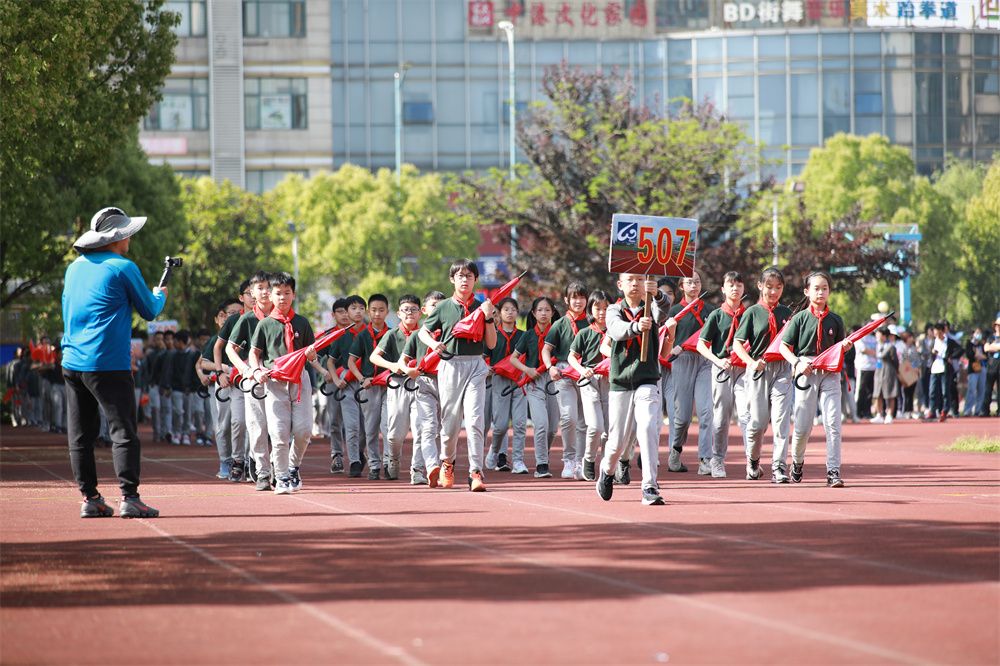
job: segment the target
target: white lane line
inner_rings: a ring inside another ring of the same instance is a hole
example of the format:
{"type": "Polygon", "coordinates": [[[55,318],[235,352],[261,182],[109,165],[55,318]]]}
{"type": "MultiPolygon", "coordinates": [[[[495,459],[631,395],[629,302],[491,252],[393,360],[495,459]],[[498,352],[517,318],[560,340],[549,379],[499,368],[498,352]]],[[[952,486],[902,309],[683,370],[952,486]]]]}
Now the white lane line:
{"type": "MultiPolygon", "coordinates": [[[[667,592],[643,585],[544,561],[533,557],[508,552],[398,524],[367,514],[361,514],[312,500],[300,494],[295,494],[294,499],[325,509],[372,522],[429,539],[480,552],[495,558],[502,558],[515,561],[525,565],[550,570],[648,596],[662,597],[681,604],[692,606],[716,616],[723,615],[743,623],[753,624],[775,631],[781,636],[790,633],[832,645],[839,649],[847,648],[866,655],[908,664],[933,664],[920,657],[901,653],[875,645],[803,627],[791,627],[787,622],[770,620],[757,614],[740,611],[718,604],[688,596],[667,592]]],[[[544,505],[534,505],[544,508],[551,508],[544,505]]]]}

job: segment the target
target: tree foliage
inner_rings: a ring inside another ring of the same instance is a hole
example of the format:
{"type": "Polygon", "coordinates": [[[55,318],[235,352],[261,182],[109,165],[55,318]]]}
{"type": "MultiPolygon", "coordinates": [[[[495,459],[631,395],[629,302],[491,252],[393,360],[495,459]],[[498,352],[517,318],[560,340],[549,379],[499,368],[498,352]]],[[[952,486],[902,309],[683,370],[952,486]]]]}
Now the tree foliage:
{"type": "Polygon", "coordinates": [[[156,99],[173,61],[177,38],[169,29],[180,17],[161,10],[162,0],[148,3],[120,0],[93,2],[9,0],[0,4],[0,54],[3,103],[0,107],[0,196],[5,230],[21,224],[26,233],[5,233],[0,244],[0,305],[6,306],[62,272],[77,217],[86,213],[74,208],[76,187],[103,171],[156,99]]]}
{"type": "MultiPolygon", "coordinates": [[[[394,171],[383,169],[376,174],[355,165],[345,165],[335,172],[322,172],[307,180],[299,176],[289,176],[272,193],[273,207],[280,219],[298,222],[300,231],[300,292],[314,292],[321,289],[337,294],[361,293],[364,297],[379,292],[392,296],[411,291],[421,297],[427,290],[448,288],[447,265],[456,257],[475,256],[480,237],[477,224],[457,218],[449,209],[441,178],[436,174],[418,175],[416,169],[408,165],[404,168],[400,187],[396,186],[394,171]]],[[[284,231],[282,252],[288,266],[288,231],[284,231]]]]}
{"type": "Polygon", "coordinates": [[[993,321],[1000,309],[1000,161],[995,160],[983,180],[981,192],[970,200],[965,209],[965,218],[959,242],[962,250],[959,257],[958,267],[961,272],[961,290],[968,295],[970,303],[970,324],[981,325],[993,321]]]}
{"type": "Polygon", "coordinates": [[[530,269],[528,284],[555,291],[571,280],[582,280],[592,287],[614,290],[615,278],[606,271],[613,213],[631,213],[699,219],[699,252],[721,242],[732,227],[744,202],[735,189],[759,158],[759,152],[742,131],[710,104],[681,103],[678,111],[664,115],[651,106],[635,104],[637,89],[629,74],[586,72],[564,64],[547,69],[540,87],[548,102],[534,107],[518,125],[516,140],[527,161],[518,165],[516,180],[512,182],[506,172],[495,168],[482,178],[467,174],[452,179],[448,187],[456,196],[455,209],[468,219],[487,224],[501,223],[517,225],[518,247],[515,271],[530,269]]]}

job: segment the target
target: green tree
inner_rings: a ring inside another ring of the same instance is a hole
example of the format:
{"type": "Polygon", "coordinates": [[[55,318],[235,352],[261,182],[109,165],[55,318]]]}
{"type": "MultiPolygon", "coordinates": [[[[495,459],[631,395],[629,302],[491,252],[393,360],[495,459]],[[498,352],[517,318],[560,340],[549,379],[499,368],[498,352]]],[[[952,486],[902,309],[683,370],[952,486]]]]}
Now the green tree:
{"type": "Polygon", "coordinates": [[[651,106],[636,105],[637,88],[629,75],[583,71],[563,64],[546,70],[540,87],[547,103],[536,105],[517,126],[517,143],[527,160],[518,165],[516,180],[511,181],[506,170],[494,169],[481,178],[468,173],[450,180],[449,189],[456,195],[455,208],[464,218],[486,224],[517,225],[518,247],[515,270],[530,269],[528,283],[552,292],[573,279],[585,281],[591,288],[615,289],[615,279],[607,270],[612,216],[616,213],[634,213],[699,219],[699,266],[705,265],[711,249],[724,242],[745,203],[735,187],[749,178],[748,172],[761,156],[739,126],[732,123],[709,103],[693,106],[688,100],[679,104],[679,110],[663,116],[651,106]]]}
{"type": "Polygon", "coordinates": [[[181,180],[181,199],[190,234],[187,242],[180,252],[184,260],[183,268],[175,271],[166,310],[168,316],[178,319],[182,326],[194,329],[204,326],[210,327],[216,306],[226,298],[238,296],[238,285],[258,269],[274,270],[277,244],[282,225],[269,211],[261,197],[243,190],[227,181],[220,184],[208,177],[181,180]]]}
{"type": "Polygon", "coordinates": [[[162,11],[162,0],[147,3],[122,0],[94,2],[9,0],[0,4],[0,59],[4,63],[0,77],[3,102],[0,108],[0,197],[5,230],[21,227],[25,233],[5,233],[0,241],[0,305],[5,307],[62,273],[69,244],[67,240],[75,231],[75,219],[83,213],[73,208],[74,188],[104,169],[157,98],[173,61],[177,39],[170,29],[180,18],[174,13],[162,11]]]}
{"type": "Polygon", "coordinates": [[[1000,160],[995,160],[983,180],[981,193],[971,199],[965,209],[965,219],[960,239],[961,252],[958,267],[961,272],[961,290],[968,296],[970,303],[969,324],[982,325],[993,320],[1000,308],[1000,160]]]}
{"type": "MultiPolygon", "coordinates": [[[[459,256],[474,257],[480,238],[478,226],[472,222],[458,219],[451,213],[441,178],[436,174],[420,175],[410,164],[404,167],[400,187],[396,186],[394,172],[383,168],[376,174],[354,165],[345,165],[333,173],[323,172],[307,180],[299,176],[289,176],[272,191],[273,207],[280,219],[296,221],[300,226],[300,295],[305,296],[324,288],[336,294],[360,293],[366,297],[379,291],[393,297],[409,291],[419,296],[431,289],[445,289],[448,285],[446,263],[459,256]]],[[[290,265],[286,230],[282,253],[285,264],[290,265]]]]}

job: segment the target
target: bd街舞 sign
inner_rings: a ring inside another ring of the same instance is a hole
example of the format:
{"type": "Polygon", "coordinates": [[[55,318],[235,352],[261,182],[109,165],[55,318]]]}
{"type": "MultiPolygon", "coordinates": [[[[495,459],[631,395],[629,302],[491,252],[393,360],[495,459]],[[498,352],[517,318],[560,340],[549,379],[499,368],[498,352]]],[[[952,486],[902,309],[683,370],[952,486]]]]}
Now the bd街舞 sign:
{"type": "Polygon", "coordinates": [[[614,214],[612,223],[609,271],[613,273],[633,273],[658,276],[689,277],[693,275],[696,252],[698,221],[691,219],[619,214],[614,214]]]}

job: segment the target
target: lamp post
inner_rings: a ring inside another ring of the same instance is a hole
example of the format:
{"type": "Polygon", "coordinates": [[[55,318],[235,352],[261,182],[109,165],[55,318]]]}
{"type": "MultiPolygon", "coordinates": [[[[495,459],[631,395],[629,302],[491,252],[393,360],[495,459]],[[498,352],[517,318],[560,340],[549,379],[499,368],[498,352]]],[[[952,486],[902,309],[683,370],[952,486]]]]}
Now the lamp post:
{"type": "Polygon", "coordinates": [[[296,284],[296,290],[299,290],[299,262],[298,241],[299,231],[297,223],[291,220],[286,220],[289,230],[293,235],[292,244],[294,264],[294,277],[296,284]]]}
{"type": "Polygon", "coordinates": [[[396,179],[397,187],[401,186],[402,143],[401,145],[402,118],[402,111],[401,88],[407,71],[411,65],[409,62],[403,62],[400,71],[394,72],[395,132],[395,157],[396,179]]]}
{"type": "MultiPolygon", "coordinates": [[[[515,181],[515,132],[516,126],[515,122],[516,110],[515,67],[514,40],[514,25],[511,21],[505,20],[497,24],[498,28],[505,32],[508,46],[509,62],[509,162],[509,176],[511,183],[515,181]]],[[[513,266],[516,258],[517,240],[516,224],[511,224],[510,259],[510,269],[511,275],[515,272],[513,266]]]]}

